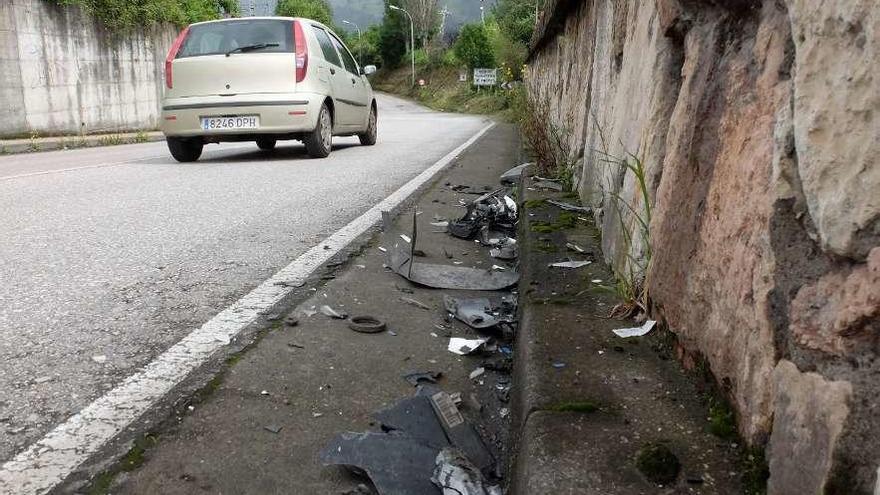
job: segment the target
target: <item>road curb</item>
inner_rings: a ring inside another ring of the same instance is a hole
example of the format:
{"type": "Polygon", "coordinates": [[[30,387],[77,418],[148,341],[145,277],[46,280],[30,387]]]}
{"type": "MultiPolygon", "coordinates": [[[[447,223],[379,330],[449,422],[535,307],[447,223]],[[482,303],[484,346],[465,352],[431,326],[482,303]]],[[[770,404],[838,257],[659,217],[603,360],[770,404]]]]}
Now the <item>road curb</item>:
{"type": "MultiPolygon", "coordinates": [[[[601,404],[604,393],[581,378],[590,365],[589,344],[583,332],[597,332],[614,323],[574,323],[564,309],[575,304],[550,299],[565,296],[575,285],[584,283],[584,271],[560,269],[550,274],[547,268],[548,263],[570,257],[564,246],[575,230],[536,233],[532,227],[558,217],[561,212],[544,203],[539,208],[534,202],[548,197],[531,186],[531,179],[524,175],[520,188],[520,221],[518,239],[520,247],[520,274],[519,323],[513,371],[515,391],[511,399],[511,437],[512,447],[510,493],[520,495],[535,495],[547,493],[615,493],[612,486],[598,480],[594,473],[610,469],[605,465],[608,452],[600,443],[613,443],[621,428],[614,415],[600,409],[584,412],[594,403],[601,404]]],[[[611,276],[610,270],[601,262],[601,253],[595,251],[596,260],[591,268],[603,278],[611,276]]],[[[577,227],[578,233],[586,227],[577,227]]]]}
{"type": "Polygon", "coordinates": [[[34,153],[47,151],[68,150],[127,144],[132,144],[163,141],[165,137],[161,132],[154,131],[146,133],[127,133],[74,136],[53,137],[30,139],[0,140],[0,155],[9,154],[34,153]]]}

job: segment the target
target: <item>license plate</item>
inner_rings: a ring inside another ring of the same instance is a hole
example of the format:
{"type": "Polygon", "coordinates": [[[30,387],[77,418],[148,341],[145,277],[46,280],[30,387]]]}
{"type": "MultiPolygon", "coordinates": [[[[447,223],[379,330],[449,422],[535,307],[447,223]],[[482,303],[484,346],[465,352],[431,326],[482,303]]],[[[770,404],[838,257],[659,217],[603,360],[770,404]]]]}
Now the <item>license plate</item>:
{"type": "Polygon", "coordinates": [[[259,128],[259,116],[227,116],[223,117],[201,117],[201,126],[203,130],[231,130],[254,129],[259,128]]]}

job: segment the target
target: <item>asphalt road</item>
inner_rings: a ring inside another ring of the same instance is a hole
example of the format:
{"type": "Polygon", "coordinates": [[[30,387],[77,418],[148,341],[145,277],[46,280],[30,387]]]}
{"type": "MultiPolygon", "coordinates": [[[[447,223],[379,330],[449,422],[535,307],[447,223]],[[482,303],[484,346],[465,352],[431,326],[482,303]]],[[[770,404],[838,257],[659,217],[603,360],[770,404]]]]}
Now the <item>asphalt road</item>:
{"type": "Polygon", "coordinates": [[[486,123],[482,117],[440,114],[385,95],[379,97],[380,118],[379,143],[374,147],[359,147],[356,138],[337,138],[333,154],[325,160],[310,160],[299,143],[283,143],[270,155],[247,143],[208,146],[198,164],[174,163],[162,142],[0,157],[0,439],[0,462],[8,459],[112,387],[321,240],[375,204],[477,132],[486,123]]]}

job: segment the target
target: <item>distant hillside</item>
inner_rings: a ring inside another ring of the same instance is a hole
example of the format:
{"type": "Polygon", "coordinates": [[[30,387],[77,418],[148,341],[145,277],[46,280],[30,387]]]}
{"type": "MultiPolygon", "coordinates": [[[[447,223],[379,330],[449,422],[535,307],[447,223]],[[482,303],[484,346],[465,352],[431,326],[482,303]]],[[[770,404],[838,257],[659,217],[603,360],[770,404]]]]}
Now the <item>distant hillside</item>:
{"type": "MultiPolygon", "coordinates": [[[[333,9],[335,23],[341,27],[347,27],[340,22],[344,19],[357,24],[363,29],[370,25],[381,23],[383,12],[383,0],[328,0],[333,9]]],[[[448,0],[445,4],[450,12],[447,23],[450,28],[456,27],[464,23],[473,22],[480,19],[480,0],[448,0]]],[[[495,0],[485,0],[484,5],[488,14],[495,0]]],[[[441,0],[441,9],[445,2],[441,0]]]]}

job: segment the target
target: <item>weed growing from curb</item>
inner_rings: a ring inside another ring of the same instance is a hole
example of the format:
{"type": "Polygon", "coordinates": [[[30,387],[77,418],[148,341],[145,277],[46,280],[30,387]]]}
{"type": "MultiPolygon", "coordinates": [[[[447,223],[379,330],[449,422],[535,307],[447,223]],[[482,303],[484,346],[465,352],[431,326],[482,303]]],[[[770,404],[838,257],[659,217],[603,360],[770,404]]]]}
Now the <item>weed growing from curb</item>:
{"type": "Polygon", "coordinates": [[[582,401],[568,401],[553,405],[547,408],[547,410],[557,412],[593,413],[599,410],[599,406],[591,401],[584,400],[582,401]]]}

